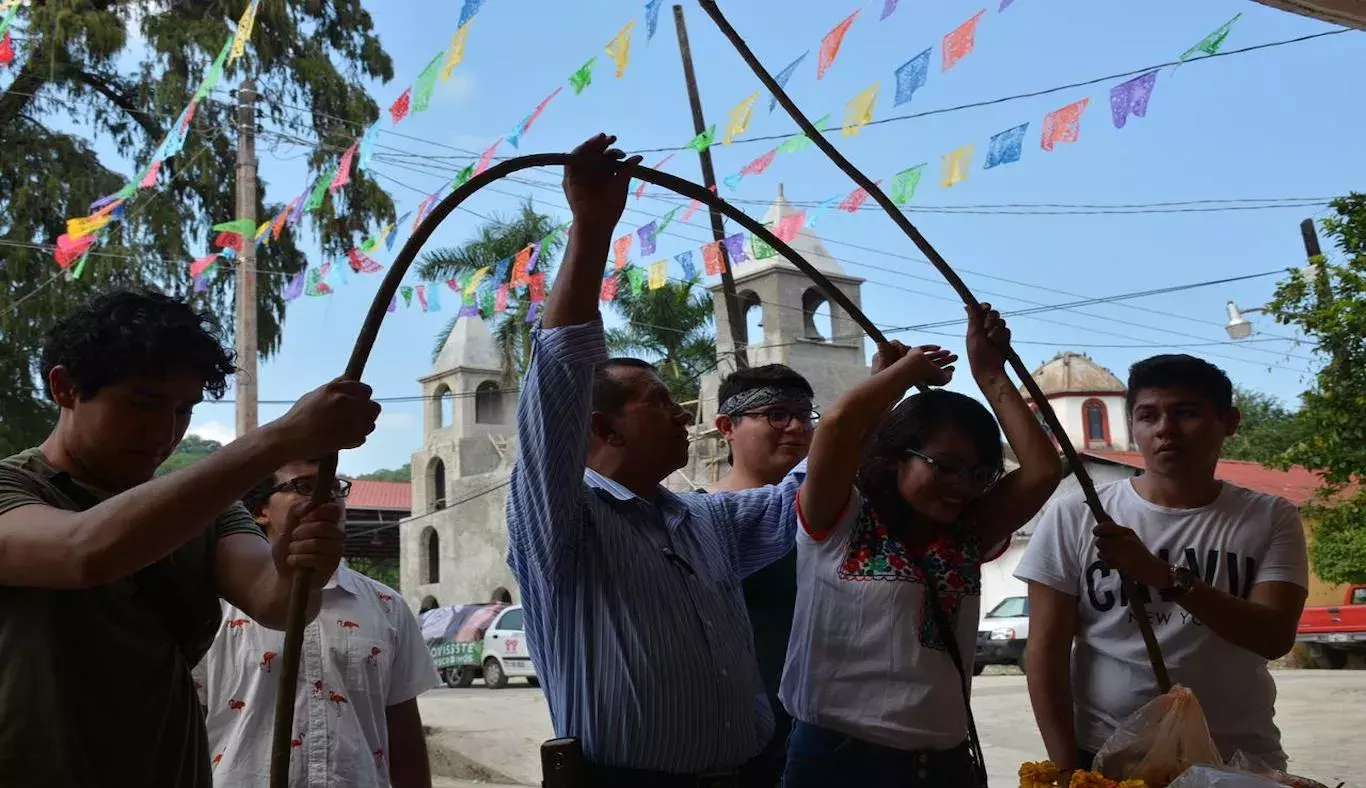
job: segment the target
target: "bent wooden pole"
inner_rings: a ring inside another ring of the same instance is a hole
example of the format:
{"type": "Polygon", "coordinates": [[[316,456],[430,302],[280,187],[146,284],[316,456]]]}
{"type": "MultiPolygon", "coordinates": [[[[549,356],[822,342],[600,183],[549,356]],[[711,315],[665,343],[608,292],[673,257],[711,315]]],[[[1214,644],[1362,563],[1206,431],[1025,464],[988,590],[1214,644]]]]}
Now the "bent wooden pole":
{"type": "MultiPolygon", "coordinates": [[[[360,380],[389,306],[408,270],[434,230],[468,197],[496,181],[526,168],[563,165],[570,160],[570,154],[533,154],[503,161],[471,179],[442,200],[420,224],[390,266],[369,309],[343,375],[344,379],[360,380]]],[[[298,675],[311,571],[302,569],[295,574],[288,612],[280,678],[281,691],[277,694],[271,755],[270,788],[287,788],[298,675]]],[[[699,201],[717,210],[764,241],[809,277],[830,301],[838,305],[879,345],[886,343],[885,337],[851,300],[822,273],[760,223],[700,185],[647,167],[637,167],[633,177],[699,201]]],[[[339,460],[335,453],[320,461],[313,502],[316,506],[328,503],[339,460]]]]}
{"type": "MultiPolygon", "coordinates": [[[[805,135],[830,158],[833,163],[871,196],[935,267],[966,305],[976,310],[979,303],[966,285],[947,262],[873,180],[859,170],[834,147],[800,110],[777,82],[766,70],[745,42],[724,16],[714,0],[699,0],[702,7],[768,91],[794,120],[805,135]]],[[[1109,520],[1098,497],[1094,483],[1085,470],[1062,425],[1028,369],[1011,347],[1007,349],[1007,359],[1031,397],[1060,446],[1082,490],[1088,506],[1099,523],[1109,520]]],[[[1145,606],[1146,589],[1126,580],[1129,602],[1135,614],[1160,691],[1165,694],[1170,688],[1170,679],[1145,606]]]]}

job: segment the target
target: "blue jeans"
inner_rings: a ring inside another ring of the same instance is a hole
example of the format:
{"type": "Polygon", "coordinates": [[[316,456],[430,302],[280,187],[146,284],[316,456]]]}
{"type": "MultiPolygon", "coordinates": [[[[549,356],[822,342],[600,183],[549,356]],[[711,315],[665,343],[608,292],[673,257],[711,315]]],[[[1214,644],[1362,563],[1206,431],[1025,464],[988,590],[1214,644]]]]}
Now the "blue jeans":
{"type": "Polygon", "coordinates": [[[788,756],[782,784],[783,788],[924,788],[931,787],[957,788],[976,785],[976,778],[967,742],[949,750],[916,752],[900,750],[868,742],[824,728],[796,721],[788,742],[788,756]]]}

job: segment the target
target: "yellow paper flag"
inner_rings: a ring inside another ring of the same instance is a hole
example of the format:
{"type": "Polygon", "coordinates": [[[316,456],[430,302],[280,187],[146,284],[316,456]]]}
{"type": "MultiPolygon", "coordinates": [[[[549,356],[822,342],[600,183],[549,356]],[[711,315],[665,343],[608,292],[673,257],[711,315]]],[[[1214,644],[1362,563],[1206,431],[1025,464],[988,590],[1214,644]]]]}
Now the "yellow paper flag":
{"type": "Polygon", "coordinates": [[[259,242],[270,230],[274,219],[264,221],[258,228],[253,239],[259,242]]]}
{"type": "Polygon", "coordinates": [[[471,276],[464,290],[464,295],[468,298],[474,297],[479,284],[488,274],[491,268],[487,267],[483,267],[474,272],[471,276]]]}
{"type": "Polygon", "coordinates": [[[441,77],[442,82],[449,80],[454,70],[463,60],[465,46],[472,19],[457,30],[452,37],[446,58],[442,68],[441,77]]]}
{"type": "Polygon", "coordinates": [[[628,65],[631,36],[635,21],[631,20],[622,29],[606,46],[606,51],[616,64],[616,77],[621,78],[628,65]]]}
{"type": "Polygon", "coordinates": [[[941,186],[947,188],[954,186],[967,178],[975,146],[972,144],[968,144],[947,154],[943,157],[941,186]]]}
{"type": "Polygon", "coordinates": [[[651,264],[649,271],[649,276],[648,283],[649,289],[654,290],[660,289],[665,286],[667,279],[667,260],[661,260],[651,264]]]}
{"type": "Polygon", "coordinates": [[[743,133],[749,125],[752,114],[753,107],[760,94],[756,91],[729,112],[730,121],[723,139],[723,144],[730,144],[735,136],[743,133]]]}
{"type": "Polygon", "coordinates": [[[260,0],[252,0],[238,22],[227,63],[230,64],[243,55],[247,43],[250,39],[258,6],[260,0]]]}
{"type": "Polygon", "coordinates": [[[853,136],[865,125],[873,120],[873,112],[880,86],[880,81],[853,98],[846,106],[846,113],[842,132],[843,136],[853,136]]]}
{"type": "Polygon", "coordinates": [[[103,213],[85,217],[67,219],[67,234],[73,241],[93,234],[103,228],[110,222],[111,214],[103,213]]]}

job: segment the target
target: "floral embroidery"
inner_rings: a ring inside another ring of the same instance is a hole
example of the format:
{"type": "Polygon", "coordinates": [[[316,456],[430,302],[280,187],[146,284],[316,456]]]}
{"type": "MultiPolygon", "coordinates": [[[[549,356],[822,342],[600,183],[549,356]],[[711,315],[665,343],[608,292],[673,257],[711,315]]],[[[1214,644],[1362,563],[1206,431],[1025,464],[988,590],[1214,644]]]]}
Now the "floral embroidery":
{"type": "MultiPolygon", "coordinates": [[[[909,549],[895,536],[890,534],[868,501],[864,501],[850,536],[849,547],[837,573],[840,579],[848,581],[883,581],[925,583],[925,570],[931,574],[938,598],[951,627],[956,627],[959,610],[965,597],[981,595],[981,553],[978,539],[955,526],[918,554],[909,549]]],[[[920,642],[924,647],[946,650],[944,634],[939,632],[930,605],[930,596],[925,594],[920,613],[920,642]]]]}

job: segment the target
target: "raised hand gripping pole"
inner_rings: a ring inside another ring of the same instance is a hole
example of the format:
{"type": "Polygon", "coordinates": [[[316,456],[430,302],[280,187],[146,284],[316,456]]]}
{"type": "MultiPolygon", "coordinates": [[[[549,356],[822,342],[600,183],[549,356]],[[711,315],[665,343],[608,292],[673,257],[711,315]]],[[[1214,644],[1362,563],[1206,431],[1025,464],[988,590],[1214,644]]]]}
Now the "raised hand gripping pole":
{"type": "MultiPolygon", "coordinates": [[[[947,262],[873,180],[859,170],[835,148],[801,111],[763,66],[745,42],[724,16],[714,0],[698,0],[702,7],[768,91],[794,120],[805,135],[830,158],[833,163],[871,196],[935,267],[966,305],[976,310],[980,304],[966,285],[947,262]]],[[[1108,521],[1092,480],[1086,472],[1062,425],[1028,369],[1011,347],[1006,349],[1006,358],[1028,392],[1060,446],[1083,492],[1087,504],[1098,522],[1108,521]]],[[[1170,688],[1170,681],[1160,649],[1147,614],[1144,596],[1147,590],[1126,579],[1128,601],[1134,611],[1160,691],[1165,694],[1170,688]]]]}
{"type": "MultiPolygon", "coordinates": [[[[360,380],[388,307],[403,278],[434,230],[469,196],[500,179],[521,170],[535,167],[565,165],[570,159],[570,154],[536,154],[505,160],[470,180],[439,202],[410,237],[384,277],[369,310],[343,375],[345,379],[360,380]]],[[[287,619],[271,749],[270,788],[288,788],[293,723],[302,640],[309,595],[310,570],[299,570],[294,577],[287,619]]],[[[887,343],[884,336],[850,299],[823,274],[767,228],[700,185],[645,167],[636,167],[634,177],[701,202],[717,210],[763,240],[807,275],[830,301],[838,305],[879,345],[887,343]]],[[[320,460],[313,500],[314,505],[328,504],[339,458],[334,454],[320,460]]]]}

